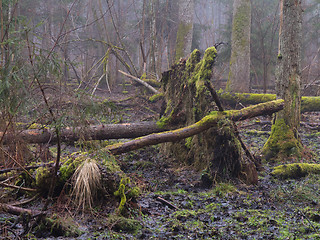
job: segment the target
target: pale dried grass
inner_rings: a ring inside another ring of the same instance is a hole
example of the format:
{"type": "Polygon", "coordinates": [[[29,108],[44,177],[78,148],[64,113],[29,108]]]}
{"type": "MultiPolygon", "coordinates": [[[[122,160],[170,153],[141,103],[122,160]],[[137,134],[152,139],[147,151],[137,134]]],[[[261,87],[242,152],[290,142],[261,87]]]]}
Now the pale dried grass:
{"type": "Polygon", "coordinates": [[[72,196],[74,196],[78,209],[82,208],[83,211],[87,206],[91,210],[93,202],[96,197],[98,189],[101,187],[101,175],[100,170],[96,161],[92,159],[88,159],[77,168],[73,176],[74,187],[73,189],[72,196]]]}

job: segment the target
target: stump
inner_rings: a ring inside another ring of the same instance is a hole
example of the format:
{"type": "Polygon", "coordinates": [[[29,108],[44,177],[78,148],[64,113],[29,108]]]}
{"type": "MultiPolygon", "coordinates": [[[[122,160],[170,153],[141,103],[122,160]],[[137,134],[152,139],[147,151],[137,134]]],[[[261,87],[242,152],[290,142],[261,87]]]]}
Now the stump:
{"type": "MultiPolygon", "coordinates": [[[[222,119],[215,128],[211,128],[197,135],[172,143],[166,143],[160,148],[164,154],[175,159],[180,162],[192,165],[198,170],[206,170],[209,176],[211,182],[215,180],[219,181],[242,177],[246,182],[253,183],[257,183],[257,173],[254,164],[250,164],[243,151],[240,143],[235,134],[233,122],[226,119],[222,119]]],[[[174,125],[174,127],[182,127],[190,125],[196,122],[213,111],[217,109],[212,92],[209,88],[211,75],[217,52],[215,48],[213,47],[207,49],[202,60],[198,50],[194,50],[191,55],[187,60],[181,60],[168,71],[164,73],[161,81],[164,94],[165,104],[163,116],[158,122],[158,126],[163,126],[174,125]]]]}

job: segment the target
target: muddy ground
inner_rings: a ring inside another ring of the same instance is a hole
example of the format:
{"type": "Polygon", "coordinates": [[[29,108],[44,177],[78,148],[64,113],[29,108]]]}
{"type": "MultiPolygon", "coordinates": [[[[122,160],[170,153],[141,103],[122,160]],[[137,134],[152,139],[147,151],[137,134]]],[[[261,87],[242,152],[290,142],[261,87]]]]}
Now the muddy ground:
{"type": "MultiPolygon", "coordinates": [[[[203,188],[200,183],[201,173],[193,171],[192,166],[179,165],[172,159],[168,159],[159,153],[159,146],[153,146],[119,156],[118,161],[123,171],[129,175],[142,190],[141,196],[128,205],[129,217],[133,221],[109,223],[108,218],[115,208],[104,204],[98,204],[90,211],[80,214],[72,208],[61,199],[53,204],[49,210],[57,212],[66,219],[71,217],[77,221],[77,227],[80,231],[78,237],[53,236],[48,231],[40,234],[30,233],[24,238],[33,239],[180,239],[320,239],[320,175],[313,174],[302,178],[282,180],[274,178],[270,174],[274,166],[264,163],[263,168],[259,173],[259,181],[258,185],[248,186],[238,181],[228,182],[217,184],[209,189],[203,188]]],[[[241,136],[252,152],[258,155],[270,132],[270,118],[263,117],[238,123],[241,136]]],[[[118,102],[120,113],[117,117],[119,121],[130,121],[151,120],[157,117],[158,106],[150,105],[146,98],[141,96],[118,102]]],[[[314,155],[308,161],[320,164],[320,135],[318,130],[311,130],[310,126],[319,126],[320,114],[310,113],[304,115],[302,119],[305,124],[301,129],[301,138],[304,144],[314,151],[314,155]]],[[[19,233],[23,230],[22,222],[17,221],[17,217],[6,215],[0,215],[0,226],[14,225],[12,232],[19,233]]],[[[26,206],[30,208],[37,208],[42,203],[38,201],[26,206]]],[[[1,239],[8,239],[18,237],[10,233],[5,236],[1,239]]]]}

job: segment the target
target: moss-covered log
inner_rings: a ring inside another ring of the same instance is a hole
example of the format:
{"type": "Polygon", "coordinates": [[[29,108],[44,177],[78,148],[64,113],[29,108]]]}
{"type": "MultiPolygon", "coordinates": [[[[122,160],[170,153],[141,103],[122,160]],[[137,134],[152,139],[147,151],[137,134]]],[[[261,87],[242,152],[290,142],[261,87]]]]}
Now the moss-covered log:
{"type": "MultiPolygon", "coordinates": [[[[154,122],[143,122],[139,123],[133,123],[113,124],[91,125],[93,126],[70,128],[70,127],[62,129],[60,134],[62,142],[72,142],[80,140],[101,140],[112,139],[133,138],[142,136],[157,132],[160,132],[167,129],[164,126],[160,127],[154,122]]],[[[57,142],[57,138],[54,130],[45,128],[41,130],[36,129],[23,130],[17,133],[13,134],[9,132],[4,135],[3,140],[3,144],[8,144],[14,142],[18,139],[27,143],[50,143],[52,144],[57,142]]],[[[2,137],[3,133],[0,132],[0,138],[2,137]]]]}
{"type": "MultiPolygon", "coordinates": [[[[218,94],[222,101],[232,107],[236,107],[240,103],[244,105],[251,105],[266,102],[271,101],[276,99],[276,94],[267,94],[245,93],[232,93],[220,90],[218,94]]],[[[315,112],[320,111],[320,97],[316,97],[302,96],[301,103],[301,112],[315,112]]]]}
{"type": "Polygon", "coordinates": [[[206,116],[199,121],[189,126],[175,130],[158,133],[153,134],[138,138],[127,142],[114,144],[105,148],[110,152],[115,155],[134,150],[147,146],[167,142],[173,142],[190,137],[200,133],[213,127],[217,127],[219,122],[228,119],[234,121],[240,121],[244,120],[258,116],[264,115],[268,115],[281,110],[283,107],[283,100],[277,100],[269,102],[260,104],[238,110],[233,110],[221,112],[216,111],[206,116]]]}
{"type": "Polygon", "coordinates": [[[312,173],[316,174],[320,174],[320,164],[299,163],[294,163],[292,164],[288,164],[280,165],[274,168],[274,169],[271,173],[271,175],[284,179],[291,178],[299,178],[307,176],[307,175],[312,173]]]}

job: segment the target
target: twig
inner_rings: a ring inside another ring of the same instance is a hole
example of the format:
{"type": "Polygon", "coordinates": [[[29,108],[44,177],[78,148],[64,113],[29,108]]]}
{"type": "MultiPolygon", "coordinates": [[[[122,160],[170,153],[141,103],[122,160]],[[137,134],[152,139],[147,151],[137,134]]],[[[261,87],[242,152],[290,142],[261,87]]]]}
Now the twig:
{"type": "Polygon", "coordinates": [[[179,210],[179,208],[174,205],[166,200],[160,197],[157,197],[156,200],[166,205],[171,209],[179,210]]]}
{"type": "Polygon", "coordinates": [[[40,194],[37,194],[32,197],[32,198],[24,200],[25,201],[20,201],[20,202],[18,201],[10,203],[9,204],[9,205],[14,206],[24,205],[31,202],[37,198],[40,194]]]}
{"type": "Polygon", "coordinates": [[[150,85],[144,81],[136,77],[126,73],[120,70],[118,70],[119,72],[128,77],[134,80],[143,85],[153,92],[157,94],[160,92],[154,88],[150,85]]]}
{"type": "Polygon", "coordinates": [[[24,168],[26,167],[24,167],[6,151],[1,147],[0,148],[10,159],[11,159],[18,165],[19,165],[20,168],[24,171],[32,178],[34,177],[24,168]]]}
{"type": "Polygon", "coordinates": [[[35,165],[37,166],[32,166],[17,168],[12,168],[2,169],[0,170],[0,174],[1,174],[13,171],[19,171],[23,170],[23,171],[31,169],[35,169],[41,167],[52,165],[54,164],[52,163],[43,163],[45,164],[35,165]]]}
{"type": "Polygon", "coordinates": [[[0,181],[0,185],[7,187],[16,189],[26,191],[32,192],[36,192],[39,190],[35,189],[34,189],[23,187],[18,186],[5,183],[1,182],[0,181]]]}

